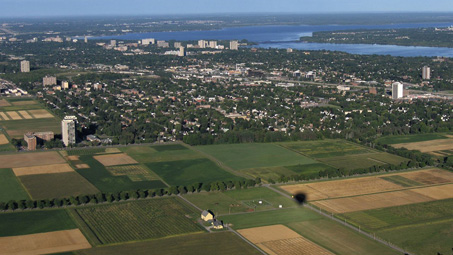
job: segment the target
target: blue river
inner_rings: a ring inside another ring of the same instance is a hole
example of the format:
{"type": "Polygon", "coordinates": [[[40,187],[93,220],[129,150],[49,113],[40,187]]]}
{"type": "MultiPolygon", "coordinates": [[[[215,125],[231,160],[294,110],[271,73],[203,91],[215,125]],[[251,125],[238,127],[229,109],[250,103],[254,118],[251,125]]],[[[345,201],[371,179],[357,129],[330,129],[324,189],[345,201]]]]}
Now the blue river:
{"type": "Polygon", "coordinates": [[[158,40],[174,40],[178,41],[199,40],[203,39],[210,40],[240,40],[245,39],[259,44],[254,47],[269,48],[290,48],[304,50],[318,50],[341,51],[356,54],[372,55],[372,54],[410,57],[419,56],[427,56],[431,57],[436,56],[453,57],[453,48],[433,47],[419,47],[407,46],[385,45],[359,44],[340,44],[318,43],[306,43],[298,41],[301,36],[311,36],[313,32],[324,31],[333,31],[363,29],[386,29],[409,28],[440,27],[447,27],[453,25],[452,23],[409,23],[407,24],[367,25],[308,25],[284,26],[280,25],[272,26],[257,26],[235,27],[221,29],[217,30],[199,31],[186,31],[164,32],[142,33],[134,33],[112,36],[93,37],[89,39],[139,40],[146,38],[155,38],[158,40]]]}

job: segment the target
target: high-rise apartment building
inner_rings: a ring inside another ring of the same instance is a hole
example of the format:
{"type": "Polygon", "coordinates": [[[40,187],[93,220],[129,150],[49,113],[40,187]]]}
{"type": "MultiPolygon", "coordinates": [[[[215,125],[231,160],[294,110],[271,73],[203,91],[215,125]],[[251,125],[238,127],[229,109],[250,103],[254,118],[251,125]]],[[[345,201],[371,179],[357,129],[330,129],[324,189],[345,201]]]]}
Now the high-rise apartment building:
{"type": "Polygon", "coordinates": [[[185,47],[181,47],[183,46],[179,47],[179,49],[178,56],[182,57],[186,56],[186,52],[185,47]]]}
{"type": "Polygon", "coordinates": [[[396,82],[392,84],[392,99],[398,99],[403,97],[403,84],[399,82],[396,82]]]}
{"type": "Polygon", "coordinates": [[[20,62],[21,72],[30,72],[30,62],[26,60],[24,60],[20,62]]]}
{"type": "Polygon", "coordinates": [[[431,76],[431,74],[430,67],[426,66],[425,65],[422,69],[422,79],[425,80],[429,80],[431,76]]]}
{"type": "Polygon", "coordinates": [[[148,39],[143,39],[141,40],[141,44],[144,45],[155,44],[155,39],[153,38],[146,38],[148,39]]]}
{"type": "Polygon", "coordinates": [[[24,139],[27,144],[27,149],[30,151],[36,150],[37,144],[37,137],[32,133],[28,133],[24,134],[24,139]]]}
{"type": "Polygon", "coordinates": [[[77,118],[74,116],[66,116],[62,121],[62,139],[65,146],[69,146],[71,144],[75,144],[76,142],[76,132],[75,130],[77,118]]]}
{"type": "Polygon", "coordinates": [[[174,42],[174,48],[179,49],[182,45],[182,43],[180,42],[174,42]]]}
{"type": "Polygon", "coordinates": [[[238,50],[238,41],[236,40],[232,40],[234,41],[230,41],[230,50],[238,50]]]}
{"type": "Polygon", "coordinates": [[[50,86],[55,85],[57,84],[57,80],[55,76],[47,76],[43,77],[43,86],[50,86]]]}
{"type": "Polygon", "coordinates": [[[203,40],[199,40],[198,43],[199,48],[206,48],[207,44],[208,46],[208,41],[203,40]]]}
{"type": "Polygon", "coordinates": [[[212,48],[217,48],[217,41],[209,41],[209,47],[212,48]]]}

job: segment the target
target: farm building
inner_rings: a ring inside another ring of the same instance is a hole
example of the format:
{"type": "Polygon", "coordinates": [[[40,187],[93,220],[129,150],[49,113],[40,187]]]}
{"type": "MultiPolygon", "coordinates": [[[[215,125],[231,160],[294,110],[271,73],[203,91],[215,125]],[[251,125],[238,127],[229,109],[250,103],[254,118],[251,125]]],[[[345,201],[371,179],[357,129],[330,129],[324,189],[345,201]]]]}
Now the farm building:
{"type": "Polygon", "coordinates": [[[207,210],[204,210],[201,214],[201,219],[205,221],[213,221],[214,219],[214,214],[211,212],[207,210]]]}
{"type": "Polygon", "coordinates": [[[224,228],[223,223],[224,222],[214,219],[212,223],[213,228],[216,229],[222,229],[224,228]]]}

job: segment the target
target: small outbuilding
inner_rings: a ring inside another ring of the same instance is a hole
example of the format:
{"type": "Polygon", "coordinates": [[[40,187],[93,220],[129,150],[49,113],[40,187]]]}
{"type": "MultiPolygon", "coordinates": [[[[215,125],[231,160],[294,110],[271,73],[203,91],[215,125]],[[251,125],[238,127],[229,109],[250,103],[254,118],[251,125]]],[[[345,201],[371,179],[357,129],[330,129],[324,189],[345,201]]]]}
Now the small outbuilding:
{"type": "Polygon", "coordinates": [[[223,223],[224,222],[214,219],[214,221],[212,223],[213,228],[216,229],[222,229],[224,228],[223,223]]]}

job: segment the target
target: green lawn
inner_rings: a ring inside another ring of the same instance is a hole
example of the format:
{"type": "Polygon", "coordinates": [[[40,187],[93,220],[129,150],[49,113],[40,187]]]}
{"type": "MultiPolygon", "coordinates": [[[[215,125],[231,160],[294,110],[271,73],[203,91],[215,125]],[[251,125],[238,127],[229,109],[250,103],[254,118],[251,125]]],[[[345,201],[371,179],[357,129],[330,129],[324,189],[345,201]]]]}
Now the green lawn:
{"type": "Polygon", "coordinates": [[[120,148],[120,150],[126,153],[139,162],[144,163],[161,162],[170,161],[185,160],[203,158],[203,155],[187,148],[181,145],[168,145],[164,146],[160,145],[161,146],[150,146],[152,147],[144,146],[131,146],[120,148]]]}
{"type": "Polygon", "coordinates": [[[237,144],[217,145],[199,146],[196,148],[214,157],[222,162],[226,165],[236,170],[251,168],[270,167],[318,163],[314,160],[292,151],[286,149],[276,144],[262,143],[248,143],[246,144],[237,144]]]}
{"type": "Polygon", "coordinates": [[[222,192],[205,192],[185,195],[186,200],[187,199],[202,209],[210,209],[215,215],[250,211],[260,211],[278,208],[280,204],[285,208],[297,206],[293,201],[265,187],[256,187],[258,188],[253,188],[238,190],[233,190],[222,192]],[[258,203],[262,200],[262,204],[258,203]]]}
{"type": "Polygon", "coordinates": [[[80,174],[95,186],[101,191],[104,192],[125,191],[141,189],[148,189],[163,188],[167,187],[163,182],[159,180],[147,181],[133,181],[127,176],[115,176],[110,173],[101,163],[96,160],[90,155],[83,155],[79,157],[81,161],[90,166],[90,168],[86,169],[77,169],[76,171],[80,174]]]}
{"type": "Polygon", "coordinates": [[[382,137],[376,140],[376,142],[378,142],[382,144],[392,144],[409,143],[427,141],[439,139],[445,139],[449,138],[447,137],[442,134],[432,133],[428,133],[430,134],[420,134],[410,135],[390,136],[382,137]]]}
{"type": "MultiPolygon", "coordinates": [[[[89,229],[103,244],[123,242],[138,240],[154,239],[169,236],[178,235],[203,231],[202,227],[195,222],[200,217],[198,211],[183,202],[180,199],[174,198],[163,198],[148,200],[134,201],[123,203],[117,203],[78,208],[74,209],[80,217],[76,220],[83,220],[82,224],[87,224],[89,229]]],[[[81,228],[86,232],[88,228],[81,228]]]]}
{"type": "Polygon", "coordinates": [[[179,255],[183,254],[188,255],[213,254],[223,255],[240,254],[262,254],[233,233],[229,232],[219,232],[217,233],[207,233],[193,234],[162,239],[154,240],[143,242],[137,242],[126,244],[100,247],[79,251],[76,253],[83,255],[100,255],[123,254],[148,255],[159,255],[163,254],[170,255],[179,255]]]}
{"type": "Polygon", "coordinates": [[[372,152],[372,150],[361,146],[357,144],[352,143],[345,140],[337,139],[328,139],[326,140],[309,141],[293,142],[281,143],[281,145],[285,147],[303,154],[315,158],[325,158],[330,157],[350,155],[366,153],[372,152]]]}
{"type": "Polygon", "coordinates": [[[270,211],[266,211],[250,213],[233,215],[225,215],[218,218],[225,223],[232,224],[234,229],[240,229],[256,227],[272,225],[279,224],[286,224],[294,222],[299,222],[320,219],[323,217],[308,209],[304,208],[297,207],[299,208],[279,209],[270,211]]]}
{"type": "Polygon", "coordinates": [[[212,161],[203,158],[201,159],[197,159],[185,160],[162,162],[146,163],[145,165],[160,176],[164,181],[171,185],[188,185],[196,183],[208,183],[216,181],[237,180],[242,180],[243,178],[234,175],[222,169],[212,161]]]}
{"type": "Polygon", "coordinates": [[[95,194],[99,192],[99,190],[76,172],[68,172],[64,173],[46,174],[20,176],[19,178],[26,188],[33,199],[49,199],[91,194],[95,194]]]}
{"type": "Polygon", "coordinates": [[[26,212],[0,213],[0,237],[9,236],[13,236],[31,234],[55,231],[78,228],[76,226],[65,210],[59,209],[61,210],[41,210],[26,212]]]}
{"type": "Polygon", "coordinates": [[[348,228],[328,219],[319,219],[300,222],[296,222],[287,224],[289,227],[308,239],[332,251],[336,254],[342,255],[357,254],[372,254],[376,255],[393,254],[401,254],[394,250],[360,234],[355,231],[348,228]]]}
{"type": "Polygon", "coordinates": [[[20,182],[11,169],[0,169],[0,201],[5,202],[7,202],[11,200],[25,200],[30,198],[26,191],[23,187],[20,182]]]}

